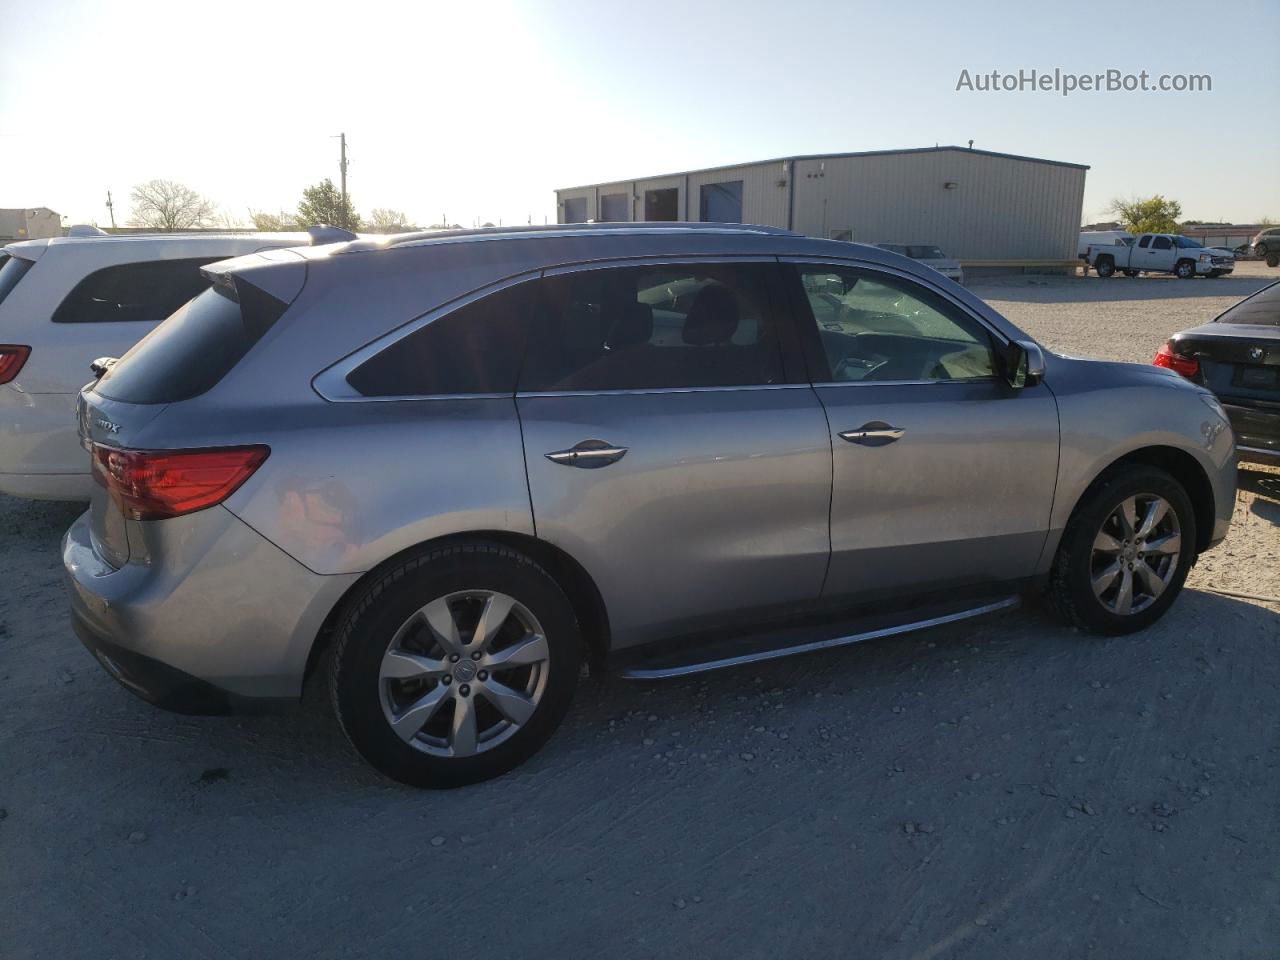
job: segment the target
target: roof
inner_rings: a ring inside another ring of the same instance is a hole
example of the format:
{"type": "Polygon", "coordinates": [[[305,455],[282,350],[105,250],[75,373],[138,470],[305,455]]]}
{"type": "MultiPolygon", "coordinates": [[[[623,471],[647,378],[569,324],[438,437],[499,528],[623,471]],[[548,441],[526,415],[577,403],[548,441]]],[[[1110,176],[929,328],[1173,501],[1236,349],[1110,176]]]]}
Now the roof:
{"type": "Polygon", "coordinates": [[[556,188],[557,193],[573,190],[589,189],[598,186],[714,172],[755,166],[803,161],[902,155],[955,151],[963,153],[1085,170],[1091,169],[1088,165],[950,145],[932,147],[819,154],[798,155],[659,174],[640,177],[612,179],[573,187],[556,188]]]}
{"type": "Polygon", "coordinates": [[[684,233],[792,236],[799,235],[784,229],[763,225],[668,221],[611,222],[541,225],[430,231],[391,235],[379,240],[363,239],[345,244],[333,252],[340,253],[358,253],[403,246],[417,246],[502,239],[539,239],[562,238],[567,236],[618,235],[633,233],[684,233]]]}

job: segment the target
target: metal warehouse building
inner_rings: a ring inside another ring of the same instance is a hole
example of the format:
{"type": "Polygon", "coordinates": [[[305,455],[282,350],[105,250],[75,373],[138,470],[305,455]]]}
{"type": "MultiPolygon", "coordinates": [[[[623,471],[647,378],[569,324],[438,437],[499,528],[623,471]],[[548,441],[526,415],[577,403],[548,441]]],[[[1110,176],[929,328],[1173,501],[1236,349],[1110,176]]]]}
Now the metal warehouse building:
{"type": "Polygon", "coordinates": [[[862,242],[934,243],[970,268],[1049,267],[1075,263],[1087,166],[953,146],[930,148],[802,156],[557,190],[557,222],[616,221],[701,221],[750,223],[788,228],[807,235],[862,242]]]}

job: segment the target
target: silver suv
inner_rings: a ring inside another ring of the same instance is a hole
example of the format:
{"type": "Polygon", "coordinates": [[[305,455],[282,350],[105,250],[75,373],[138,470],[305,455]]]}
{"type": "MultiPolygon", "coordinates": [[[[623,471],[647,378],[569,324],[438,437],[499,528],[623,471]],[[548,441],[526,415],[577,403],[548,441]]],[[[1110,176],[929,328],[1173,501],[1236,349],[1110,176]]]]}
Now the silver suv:
{"type": "Polygon", "coordinates": [[[406,784],[449,787],[499,775],[535,753],[565,715],[585,658],[638,678],[674,676],[877,637],[1011,607],[1028,587],[1042,588],[1067,621],[1103,634],[1130,633],[1166,612],[1199,554],[1225,537],[1234,502],[1233,433],[1212,394],[1159,367],[1077,360],[1049,354],[978,299],[922,264],[886,251],[750,226],[638,224],[416,235],[253,254],[205,268],[213,283],[81,392],[78,420],[97,480],[92,508],[65,535],[64,556],[76,629],[107,670],[135,693],[171,709],[204,713],[299,696],[307,676],[324,670],[345,735],[373,766],[406,784]]]}

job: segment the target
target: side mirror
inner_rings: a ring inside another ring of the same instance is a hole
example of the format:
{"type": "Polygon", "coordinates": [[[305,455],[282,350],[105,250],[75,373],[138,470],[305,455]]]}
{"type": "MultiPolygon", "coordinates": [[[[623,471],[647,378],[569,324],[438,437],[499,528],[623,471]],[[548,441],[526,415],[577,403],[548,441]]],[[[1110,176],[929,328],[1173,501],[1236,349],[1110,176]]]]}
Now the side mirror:
{"type": "Polygon", "coordinates": [[[1045,373],[1045,362],[1043,352],[1037,343],[1029,340],[1010,341],[1005,353],[1005,373],[1008,383],[1016,389],[1037,385],[1043,381],[1045,373]]]}
{"type": "Polygon", "coordinates": [[[100,357],[91,362],[90,369],[96,379],[100,379],[117,361],[117,358],[111,357],[100,357]]]}

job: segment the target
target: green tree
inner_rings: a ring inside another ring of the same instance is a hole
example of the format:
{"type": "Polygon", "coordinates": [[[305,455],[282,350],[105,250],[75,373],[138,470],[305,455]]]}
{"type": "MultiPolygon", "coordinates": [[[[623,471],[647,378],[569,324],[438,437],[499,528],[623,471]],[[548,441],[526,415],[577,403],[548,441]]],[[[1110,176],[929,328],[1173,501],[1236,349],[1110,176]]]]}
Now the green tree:
{"type": "Polygon", "coordinates": [[[303,190],[303,197],[298,206],[297,222],[300,226],[327,225],[339,227],[350,230],[359,229],[362,219],[356,214],[349,196],[345,201],[329,177],[320,183],[303,190]]]}
{"type": "Polygon", "coordinates": [[[1118,198],[1112,202],[1109,211],[1118,217],[1128,231],[1132,233],[1175,233],[1178,229],[1178,222],[1181,215],[1181,205],[1177,201],[1167,199],[1158,194],[1147,198],[1136,198],[1126,201],[1118,198]]]}
{"type": "Polygon", "coordinates": [[[408,218],[403,212],[388,208],[375,208],[371,211],[368,227],[371,232],[388,234],[418,231],[419,227],[411,223],[408,218]]]}

